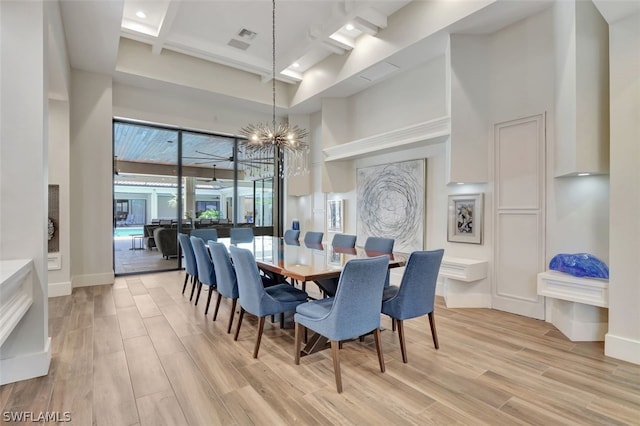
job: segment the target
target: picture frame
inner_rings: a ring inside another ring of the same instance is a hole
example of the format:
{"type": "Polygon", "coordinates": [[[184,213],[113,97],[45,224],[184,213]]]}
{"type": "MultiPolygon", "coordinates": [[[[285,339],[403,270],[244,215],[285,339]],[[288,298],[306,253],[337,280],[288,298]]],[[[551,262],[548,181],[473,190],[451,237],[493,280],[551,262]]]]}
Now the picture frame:
{"type": "Polygon", "coordinates": [[[477,244],[482,244],[483,234],[483,193],[475,194],[463,194],[449,195],[448,200],[448,235],[447,240],[450,242],[455,242],[477,244]]]}
{"type": "Polygon", "coordinates": [[[342,198],[337,200],[327,200],[327,232],[343,232],[343,223],[344,221],[343,216],[343,212],[344,204],[342,198]]]}

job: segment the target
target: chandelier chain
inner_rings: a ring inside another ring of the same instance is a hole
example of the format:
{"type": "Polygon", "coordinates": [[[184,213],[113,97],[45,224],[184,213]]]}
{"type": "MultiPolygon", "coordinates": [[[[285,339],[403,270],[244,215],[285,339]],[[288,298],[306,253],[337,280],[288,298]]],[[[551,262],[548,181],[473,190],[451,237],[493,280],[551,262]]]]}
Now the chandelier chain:
{"type": "Polygon", "coordinates": [[[276,27],[275,29],[276,21],[276,17],[275,13],[276,9],[276,5],[275,0],[272,0],[272,102],[273,106],[272,113],[272,123],[274,131],[276,127],[276,27]]]}

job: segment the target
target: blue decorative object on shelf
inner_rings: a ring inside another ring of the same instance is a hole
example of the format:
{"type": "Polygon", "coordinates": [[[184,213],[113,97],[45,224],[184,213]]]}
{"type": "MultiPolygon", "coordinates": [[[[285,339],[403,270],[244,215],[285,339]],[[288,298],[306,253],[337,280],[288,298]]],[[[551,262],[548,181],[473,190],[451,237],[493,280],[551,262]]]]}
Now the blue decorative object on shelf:
{"type": "Polygon", "coordinates": [[[609,279],[609,268],[603,261],[592,255],[587,253],[578,253],[574,254],[558,254],[551,259],[549,266],[550,269],[566,273],[578,277],[584,277],[605,279],[609,279]]]}

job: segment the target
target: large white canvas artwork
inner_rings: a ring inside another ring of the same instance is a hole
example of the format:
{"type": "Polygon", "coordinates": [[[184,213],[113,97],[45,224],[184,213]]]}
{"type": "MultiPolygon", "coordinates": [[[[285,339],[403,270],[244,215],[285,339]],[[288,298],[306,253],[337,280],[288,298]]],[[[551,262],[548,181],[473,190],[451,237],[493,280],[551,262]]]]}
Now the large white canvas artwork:
{"type": "Polygon", "coordinates": [[[363,244],[369,236],[393,238],[395,240],[394,251],[406,253],[423,249],[424,245],[425,210],[425,160],[413,160],[402,162],[357,169],[357,235],[359,244],[363,244]]]}

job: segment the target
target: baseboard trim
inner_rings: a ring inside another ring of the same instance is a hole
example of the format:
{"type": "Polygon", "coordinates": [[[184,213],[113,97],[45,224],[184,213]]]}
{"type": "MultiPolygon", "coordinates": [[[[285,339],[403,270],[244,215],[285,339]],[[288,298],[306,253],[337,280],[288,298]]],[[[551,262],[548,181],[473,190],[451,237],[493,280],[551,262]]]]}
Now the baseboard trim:
{"type": "Polygon", "coordinates": [[[4,359],[0,360],[0,385],[3,385],[19,381],[30,379],[47,375],[48,373],[51,360],[51,338],[48,338],[45,345],[44,351],[11,358],[4,359]]]}
{"type": "Polygon", "coordinates": [[[640,341],[614,335],[608,332],[605,336],[605,355],[614,358],[640,365],[640,341]]]}
{"type": "Polygon", "coordinates": [[[115,279],[114,272],[113,271],[109,272],[97,274],[73,275],[71,283],[73,288],[91,286],[110,284],[113,284],[115,279]]]}
{"type": "Polygon", "coordinates": [[[49,298],[62,296],[71,295],[72,291],[72,286],[71,282],[67,282],[51,283],[51,281],[48,285],[48,296],[49,298]]]}

